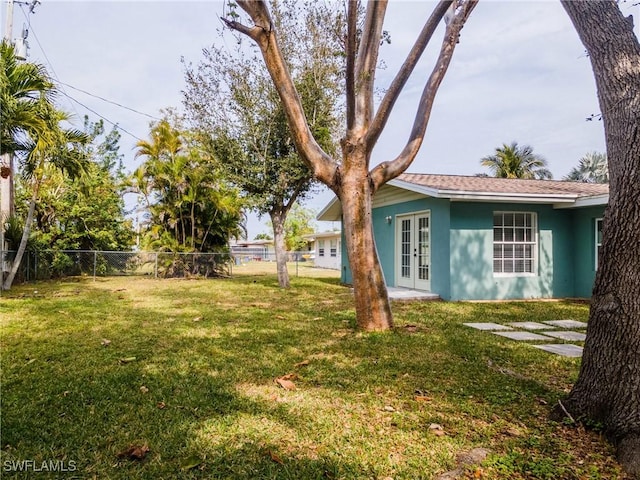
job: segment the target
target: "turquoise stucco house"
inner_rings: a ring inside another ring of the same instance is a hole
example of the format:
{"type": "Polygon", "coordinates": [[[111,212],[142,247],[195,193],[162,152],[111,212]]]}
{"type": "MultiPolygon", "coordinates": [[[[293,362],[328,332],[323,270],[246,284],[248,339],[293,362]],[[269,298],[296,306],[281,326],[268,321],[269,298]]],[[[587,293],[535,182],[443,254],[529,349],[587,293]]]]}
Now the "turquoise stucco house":
{"type": "MultiPolygon", "coordinates": [[[[608,185],[569,182],[426,174],[403,174],[380,189],[374,198],[373,207],[374,234],[387,285],[435,293],[445,300],[483,300],[590,297],[595,276],[603,215],[609,198],[608,185]]],[[[323,221],[341,221],[341,206],[335,197],[317,217],[323,221]]],[[[346,249],[342,249],[341,278],[346,285],[352,281],[346,249]]]]}

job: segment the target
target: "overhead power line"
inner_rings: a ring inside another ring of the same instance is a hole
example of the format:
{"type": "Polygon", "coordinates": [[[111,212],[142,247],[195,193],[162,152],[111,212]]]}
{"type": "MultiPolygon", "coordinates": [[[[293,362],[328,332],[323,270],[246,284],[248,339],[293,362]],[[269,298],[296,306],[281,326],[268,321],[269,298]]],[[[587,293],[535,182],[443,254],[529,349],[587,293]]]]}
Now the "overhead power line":
{"type": "Polygon", "coordinates": [[[141,138],[133,134],[117,124],[97,112],[76,99],[72,97],[68,94],[62,90],[62,94],[72,101],[78,104],[87,110],[91,112],[123,132],[129,135],[137,140],[142,140],[141,138]]]}
{"type": "Polygon", "coordinates": [[[147,117],[154,120],[161,120],[161,119],[152,115],[142,112],[130,107],[128,107],[117,102],[109,100],[98,95],[91,93],[87,91],[73,86],[62,81],[58,80],[58,83],[85,94],[103,101],[133,112],[147,117]]]}

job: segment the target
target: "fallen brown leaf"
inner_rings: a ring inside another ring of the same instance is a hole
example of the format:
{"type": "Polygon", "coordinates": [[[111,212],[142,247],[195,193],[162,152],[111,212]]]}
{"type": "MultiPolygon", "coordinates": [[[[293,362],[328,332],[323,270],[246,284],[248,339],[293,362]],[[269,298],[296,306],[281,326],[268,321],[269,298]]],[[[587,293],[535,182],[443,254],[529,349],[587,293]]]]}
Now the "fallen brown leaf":
{"type": "Polygon", "coordinates": [[[271,459],[273,461],[279,464],[284,464],[283,460],[276,454],[273,451],[269,450],[268,452],[271,459]]]}
{"type": "Polygon", "coordinates": [[[162,409],[166,408],[166,406],[165,402],[161,402],[163,401],[157,403],[157,407],[158,409],[162,409]]]}
{"type": "Polygon", "coordinates": [[[430,424],[429,429],[433,434],[439,437],[446,435],[446,434],[442,426],[438,424],[434,423],[430,424]]]}
{"type": "Polygon", "coordinates": [[[427,396],[423,395],[417,395],[416,394],[415,399],[417,402],[428,402],[432,400],[432,397],[427,396]]]}
{"type": "Polygon", "coordinates": [[[111,344],[111,340],[106,339],[102,339],[101,344],[102,346],[106,347],[110,345],[111,344]]]}
{"type": "Polygon", "coordinates": [[[296,389],[295,384],[291,381],[282,377],[276,379],[276,383],[286,390],[294,390],[296,389]]]}
{"type": "Polygon", "coordinates": [[[140,389],[141,393],[145,394],[149,392],[149,389],[145,386],[144,385],[140,387],[140,389]]]}
{"type": "Polygon", "coordinates": [[[295,369],[296,368],[309,365],[310,363],[310,361],[309,360],[306,360],[299,362],[295,364],[294,365],[295,369]]]}
{"type": "Polygon", "coordinates": [[[145,444],[143,445],[131,445],[126,449],[118,453],[117,456],[119,458],[126,458],[130,460],[140,460],[144,459],[147,454],[150,450],[148,446],[145,444]]]}
{"type": "Polygon", "coordinates": [[[196,322],[200,321],[204,318],[201,316],[194,318],[193,321],[196,322]]]}
{"type": "Polygon", "coordinates": [[[294,380],[298,379],[298,375],[294,373],[290,373],[283,376],[279,377],[280,379],[287,380],[294,380]]]}
{"type": "Polygon", "coordinates": [[[275,318],[278,319],[284,320],[285,318],[284,316],[280,315],[276,315],[275,318]]]}

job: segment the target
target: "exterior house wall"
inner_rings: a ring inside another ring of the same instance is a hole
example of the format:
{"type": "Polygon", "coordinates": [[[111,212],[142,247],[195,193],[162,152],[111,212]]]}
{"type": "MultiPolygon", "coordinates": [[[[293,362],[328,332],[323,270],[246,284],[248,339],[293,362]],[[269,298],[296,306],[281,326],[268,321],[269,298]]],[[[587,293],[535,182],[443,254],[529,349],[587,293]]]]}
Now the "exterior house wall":
{"type": "Polygon", "coordinates": [[[572,297],[574,290],[574,277],[572,273],[573,260],[571,254],[573,235],[571,225],[571,212],[567,210],[554,210],[550,205],[533,205],[454,202],[451,207],[451,254],[450,258],[451,280],[451,300],[469,300],[484,299],[489,300],[572,297]],[[535,274],[521,275],[497,275],[493,273],[493,215],[494,211],[535,212],[537,217],[537,268],[535,274]]]}
{"type": "MultiPolygon", "coordinates": [[[[590,297],[595,276],[595,219],[603,217],[604,207],[554,209],[553,205],[454,201],[426,197],[419,199],[374,208],[372,214],[377,248],[387,285],[396,286],[396,216],[416,212],[430,211],[431,261],[431,290],[445,300],[489,300],[578,297],[590,297]],[[536,273],[519,276],[497,275],[493,273],[493,215],[494,211],[513,212],[532,212],[536,214],[537,224],[536,273]],[[393,218],[390,225],[386,220],[387,216],[393,218]]],[[[352,280],[346,249],[342,250],[341,281],[349,285],[352,280]]]]}
{"type": "Polygon", "coordinates": [[[604,207],[592,207],[588,208],[578,209],[573,210],[573,229],[575,237],[575,241],[573,247],[573,269],[575,277],[575,291],[574,296],[585,298],[591,297],[596,273],[596,219],[603,218],[604,212],[604,207]]]}
{"type": "Polygon", "coordinates": [[[342,243],[341,233],[337,232],[334,235],[316,238],[314,241],[314,264],[316,267],[340,270],[341,265],[342,247],[343,241],[342,243]],[[331,242],[336,241],[336,257],[331,257],[331,242]],[[321,241],[323,243],[324,255],[320,256],[321,241]]]}
{"type": "MultiPolygon", "coordinates": [[[[449,200],[422,198],[422,199],[374,208],[372,213],[374,232],[378,254],[388,287],[397,284],[395,276],[396,248],[396,233],[397,221],[396,216],[411,213],[429,211],[430,215],[431,269],[430,267],[431,290],[438,293],[443,298],[448,298],[449,292],[449,219],[449,200]],[[391,223],[387,223],[386,217],[391,217],[391,223]]],[[[343,253],[341,282],[348,284],[352,283],[352,276],[345,247],[343,253]]]]}

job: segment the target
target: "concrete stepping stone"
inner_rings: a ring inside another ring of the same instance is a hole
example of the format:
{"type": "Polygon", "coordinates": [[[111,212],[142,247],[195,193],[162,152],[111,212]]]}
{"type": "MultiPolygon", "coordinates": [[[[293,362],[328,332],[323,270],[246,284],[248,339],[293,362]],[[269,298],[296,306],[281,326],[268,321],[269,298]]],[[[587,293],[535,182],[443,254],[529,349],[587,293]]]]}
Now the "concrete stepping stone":
{"type": "Polygon", "coordinates": [[[464,325],[475,329],[482,330],[490,331],[495,330],[512,330],[512,328],[507,326],[495,323],[488,322],[484,323],[464,323],[464,325]]]}
{"type": "Polygon", "coordinates": [[[542,331],[541,334],[560,339],[568,341],[585,341],[586,337],[586,334],[580,332],[570,331],[542,331]]]}
{"type": "Polygon", "coordinates": [[[583,349],[579,346],[571,344],[544,344],[540,345],[532,345],[533,347],[553,353],[563,356],[570,357],[581,357],[583,349]]]}
{"type": "Polygon", "coordinates": [[[515,340],[527,341],[542,340],[550,340],[550,337],[526,331],[512,331],[508,332],[504,331],[493,331],[491,333],[505,337],[515,340]]]}
{"type": "Polygon", "coordinates": [[[529,321],[523,322],[516,322],[508,323],[508,325],[517,328],[529,330],[541,330],[548,329],[550,325],[546,325],[541,323],[529,321]]]}
{"type": "Polygon", "coordinates": [[[557,327],[571,329],[585,329],[587,326],[587,323],[573,320],[553,320],[551,321],[544,321],[543,323],[557,327]]]}

